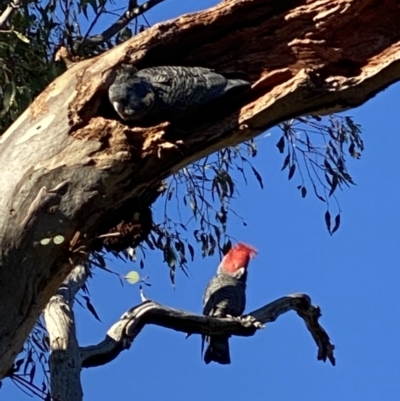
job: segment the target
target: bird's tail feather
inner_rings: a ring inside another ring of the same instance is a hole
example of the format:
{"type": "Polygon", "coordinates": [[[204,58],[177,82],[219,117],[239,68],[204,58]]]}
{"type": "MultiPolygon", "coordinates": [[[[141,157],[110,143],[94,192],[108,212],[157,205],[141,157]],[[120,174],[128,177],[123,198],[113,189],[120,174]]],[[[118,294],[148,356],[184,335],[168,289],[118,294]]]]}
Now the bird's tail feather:
{"type": "Polygon", "coordinates": [[[225,93],[230,92],[233,90],[235,90],[241,88],[242,90],[251,86],[251,83],[247,81],[239,79],[228,79],[227,85],[226,85],[225,89],[225,93]]]}
{"type": "MultiPolygon", "coordinates": [[[[204,360],[207,365],[212,361],[225,365],[231,363],[230,357],[229,344],[228,337],[218,337],[212,336],[214,337],[209,337],[209,343],[204,355],[204,360]]],[[[203,339],[202,348],[203,348],[204,341],[203,339]]]]}

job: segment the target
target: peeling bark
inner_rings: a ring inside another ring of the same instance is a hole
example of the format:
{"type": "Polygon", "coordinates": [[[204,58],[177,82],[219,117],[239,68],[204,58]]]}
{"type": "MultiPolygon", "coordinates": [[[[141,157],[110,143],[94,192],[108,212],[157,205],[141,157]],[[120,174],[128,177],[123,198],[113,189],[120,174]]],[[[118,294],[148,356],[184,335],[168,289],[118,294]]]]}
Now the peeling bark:
{"type": "Polygon", "coordinates": [[[83,393],[81,383],[81,367],[82,363],[80,349],[76,335],[75,320],[75,316],[73,310],[74,299],[76,294],[86,282],[88,271],[84,265],[77,265],[71,272],[58,290],[56,294],[52,296],[44,311],[44,318],[49,336],[50,346],[50,357],[49,361],[50,373],[51,396],[53,400],[74,401],[78,401],[83,399],[83,393]]]}
{"type": "Polygon", "coordinates": [[[99,246],[98,236],[106,233],[132,215],[140,228],[132,239],[133,246],[145,237],[149,224],[149,207],[157,197],[162,180],[186,165],[222,148],[240,143],[289,118],[306,114],[323,114],[358,106],[400,78],[400,9],[397,0],[228,0],[213,8],[159,24],[99,57],[75,64],[52,83],[0,139],[0,164],[5,167],[0,178],[0,235],[1,257],[0,282],[0,378],[6,374],[43,308],[72,269],[78,255],[69,242],[79,232],[79,245],[89,252],[99,246]],[[133,63],[140,68],[158,65],[199,65],[241,75],[253,83],[251,90],[230,103],[204,110],[187,125],[179,126],[166,123],[151,127],[127,126],[117,118],[106,98],[106,92],[116,68],[122,62],[133,63]],[[61,234],[65,239],[64,244],[41,246],[39,240],[61,234]]]}

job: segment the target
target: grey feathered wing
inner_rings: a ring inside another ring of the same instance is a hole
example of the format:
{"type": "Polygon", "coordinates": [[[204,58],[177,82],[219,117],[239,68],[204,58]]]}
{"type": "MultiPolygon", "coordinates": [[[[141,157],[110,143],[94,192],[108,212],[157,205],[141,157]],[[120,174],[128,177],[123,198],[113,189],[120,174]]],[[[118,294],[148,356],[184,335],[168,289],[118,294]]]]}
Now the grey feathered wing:
{"type": "MultiPolygon", "coordinates": [[[[245,283],[230,276],[225,274],[218,274],[212,278],[207,287],[204,296],[203,302],[204,306],[203,311],[204,315],[219,317],[225,317],[226,315],[239,316],[243,313],[246,301],[245,294],[245,283]]],[[[208,346],[204,354],[204,360],[207,364],[213,361],[222,364],[230,364],[229,336],[202,336],[202,353],[204,348],[204,340],[208,341],[208,346]]]]}

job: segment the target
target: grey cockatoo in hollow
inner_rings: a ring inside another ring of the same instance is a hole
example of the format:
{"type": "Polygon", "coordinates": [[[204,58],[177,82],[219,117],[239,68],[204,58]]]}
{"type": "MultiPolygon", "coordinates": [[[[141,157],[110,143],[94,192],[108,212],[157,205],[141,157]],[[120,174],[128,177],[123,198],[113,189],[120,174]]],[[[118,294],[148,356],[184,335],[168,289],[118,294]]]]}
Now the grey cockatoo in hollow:
{"type": "Polygon", "coordinates": [[[211,69],[199,67],[165,66],[153,67],[137,71],[132,65],[122,65],[116,74],[116,78],[109,88],[108,94],[111,104],[122,119],[127,120],[138,121],[150,118],[162,118],[168,120],[175,120],[205,104],[224,95],[235,88],[245,88],[250,86],[249,82],[238,79],[229,79],[211,69]]]}
{"type": "MultiPolygon", "coordinates": [[[[217,270],[217,274],[212,278],[205,290],[203,302],[203,314],[208,316],[225,317],[228,315],[235,316],[241,316],[244,312],[246,300],[246,296],[245,292],[246,288],[247,270],[250,259],[254,257],[257,252],[252,246],[242,243],[238,243],[224,256],[217,270]]],[[[229,336],[212,336],[206,338],[208,345],[204,355],[204,360],[207,364],[213,361],[222,364],[230,364],[230,359],[229,344],[228,340],[229,336]]],[[[204,343],[204,336],[202,340],[204,343]]]]}

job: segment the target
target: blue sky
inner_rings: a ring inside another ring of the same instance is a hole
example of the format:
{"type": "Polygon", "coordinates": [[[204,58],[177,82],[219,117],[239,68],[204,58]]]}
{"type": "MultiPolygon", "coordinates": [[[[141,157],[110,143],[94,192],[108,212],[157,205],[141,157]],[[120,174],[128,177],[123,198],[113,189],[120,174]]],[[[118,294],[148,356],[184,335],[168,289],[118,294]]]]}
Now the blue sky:
{"type": "MultiPolygon", "coordinates": [[[[131,399],[144,401],[163,400],[237,400],[250,399],[326,401],[383,400],[392,401],[400,399],[400,310],[400,253],[399,238],[400,216],[400,170],[398,166],[400,143],[398,112],[400,87],[398,83],[357,109],[348,112],[362,127],[366,148],[361,160],[348,164],[357,186],[339,193],[342,215],[342,226],[332,238],[326,230],[323,219],[324,205],[310,195],[303,200],[299,195],[295,178],[290,183],[280,170],[283,159],[274,146],[280,137],[274,129],[269,136],[260,135],[258,142],[259,154],[253,163],[263,177],[265,189],[261,190],[256,181],[249,179],[249,186],[242,185],[234,207],[246,220],[247,228],[234,218],[229,224],[229,233],[236,238],[258,247],[259,256],[250,264],[247,312],[281,296],[295,292],[306,292],[322,310],[321,322],[336,346],[337,367],[316,360],[317,349],[302,320],[293,311],[284,315],[251,338],[232,338],[231,343],[232,364],[228,366],[205,365],[200,357],[200,339],[195,335],[186,340],[184,334],[157,327],[146,327],[132,345],[131,349],[106,366],[82,371],[85,400],[131,399]]],[[[218,256],[202,259],[198,256],[190,266],[189,278],[178,272],[175,289],[170,285],[168,269],[157,252],[147,256],[145,274],[149,274],[152,287],[146,288],[147,297],[174,307],[200,312],[203,290],[219,262],[218,256]]],[[[77,305],[78,335],[82,345],[89,345],[102,340],[107,330],[124,311],[140,302],[137,286],[121,286],[118,280],[100,270],[90,285],[93,302],[103,322],[99,322],[77,305]]],[[[185,2],[169,0],[154,9],[147,17],[152,24],[195,9],[208,7],[216,1],[185,2]]],[[[6,381],[2,390],[3,399],[24,400],[30,399],[6,381]]],[[[109,266],[123,273],[136,268],[135,264],[112,262],[109,266]]]]}

